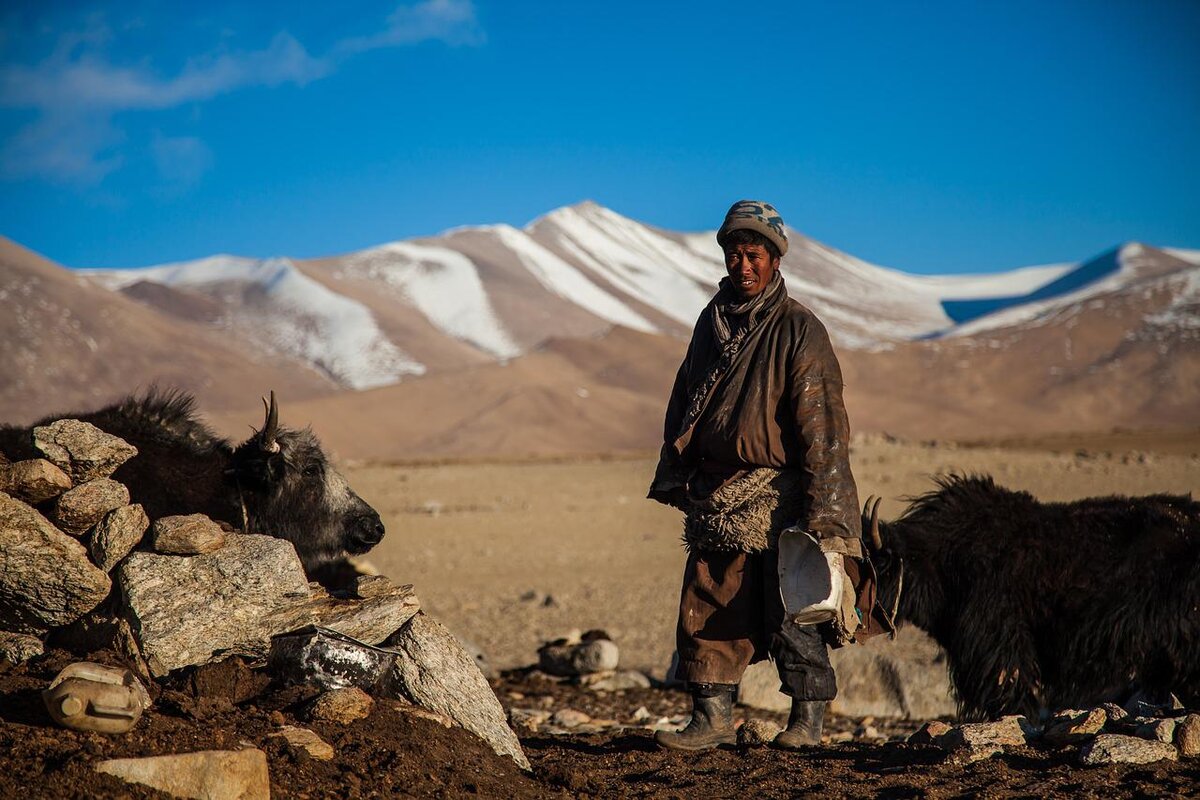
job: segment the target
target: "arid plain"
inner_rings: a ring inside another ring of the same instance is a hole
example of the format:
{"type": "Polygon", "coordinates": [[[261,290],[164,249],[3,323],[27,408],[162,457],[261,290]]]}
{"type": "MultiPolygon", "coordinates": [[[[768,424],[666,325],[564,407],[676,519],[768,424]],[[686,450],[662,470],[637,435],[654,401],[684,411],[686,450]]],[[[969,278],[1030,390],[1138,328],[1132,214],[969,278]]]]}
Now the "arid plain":
{"type": "MultiPolygon", "coordinates": [[[[346,470],[353,486],[382,513],[388,529],[386,538],[367,558],[376,568],[398,581],[413,583],[424,606],[452,629],[481,648],[494,667],[503,669],[535,663],[538,644],[574,629],[605,628],[621,647],[623,665],[662,677],[673,649],[673,626],[683,557],[680,514],[643,498],[655,463],[648,453],[642,457],[554,461],[381,464],[353,464],[346,470]]],[[[931,490],[933,475],[953,472],[992,475],[1000,485],[1029,492],[1045,502],[1111,494],[1200,493],[1200,430],[1163,433],[1114,433],[1007,442],[992,445],[906,442],[875,434],[855,437],[851,456],[860,496],[882,495],[884,519],[895,517],[905,508],[904,498],[931,490]]]]}

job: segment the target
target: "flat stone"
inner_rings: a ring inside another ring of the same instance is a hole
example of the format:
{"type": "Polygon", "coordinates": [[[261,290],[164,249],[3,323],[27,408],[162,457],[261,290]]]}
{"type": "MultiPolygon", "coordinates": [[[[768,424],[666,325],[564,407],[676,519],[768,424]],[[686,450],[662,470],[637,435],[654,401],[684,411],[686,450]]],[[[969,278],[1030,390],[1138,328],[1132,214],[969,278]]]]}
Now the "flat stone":
{"type": "Polygon", "coordinates": [[[92,530],[89,543],[89,549],[93,562],[102,570],[109,573],[141,541],[149,525],[149,520],[141,505],[133,504],[112,510],[101,519],[92,530]]]}
{"type": "Polygon", "coordinates": [[[1175,733],[1175,743],[1179,750],[1180,754],[1186,757],[1193,757],[1200,756],[1200,714],[1189,714],[1177,725],[1175,733]]]}
{"type": "Polygon", "coordinates": [[[1103,708],[1094,708],[1087,710],[1064,710],[1057,713],[1047,722],[1043,739],[1047,743],[1056,746],[1084,742],[1102,731],[1109,721],[1108,712],[1103,708]]]}
{"type": "Polygon", "coordinates": [[[109,593],[112,584],[107,574],[92,564],[82,544],[60,531],[33,508],[5,494],[0,494],[0,616],[8,630],[19,633],[39,633],[53,627],[69,624],[97,606],[109,593]]]}
{"type": "Polygon", "coordinates": [[[580,682],[585,686],[593,691],[600,692],[612,692],[636,689],[651,688],[651,683],[649,679],[644,673],[634,670],[620,670],[610,673],[598,673],[582,676],[580,682]]]}
{"type": "Polygon", "coordinates": [[[769,720],[755,719],[749,719],[737,729],[737,740],[739,745],[749,747],[760,747],[770,744],[782,730],[781,726],[769,720]]]}
{"type": "Polygon", "coordinates": [[[10,464],[0,465],[0,490],[31,505],[35,505],[57,497],[71,488],[72,484],[69,476],[62,470],[46,459],[30,459],[10,464]]]}
{"type": "Polygon", "coordinates": [[[16,664],[21,663],[44,653],[44,644],[41,638],[27,634],[0,631],[0,661],[6,661],[16,664]]]}
{"type": "Polygon", "coordinates": [[[1115,734],[1101,734],[1083,747],[1080,754],[1080,762],[1087,766],[1096,766],[1121,763],[1138,764],[1146,764],[1166,760],[1177,760],[1178,752],[1174,746],[1155,740],[1146,740],[1138,737],[1115,734]]]}
{"type": "Polygon", "coordinates": [[[226,542],[226,534],[218,524],[203,514],[162,517],[154,521],[151,532],[151,540],[154,551],[161,554],[182,555],[198,555],[211,553],[223,547],[226,542]]]}
{"type": "Polygon", "coordinates": [[[550,718],[550,723],[559,726],[567,728],[576,727],[587,723],[591,721],[591,717],[587,714],[576,709],[566,708],[555,712],[550,718]]]}
{"type": "Polygon", "coordinates": [[[531,768],[516,736],[508,725],[504,710],[473,660],[450,631],[424,613],[418,613],[385,644],[396,654],[391,674],[393,692],[417,705],[444,715],[484,740],[499,754],[509,756],[523,769],[531,768]]]}
{"type": "Polygon", "coordinates": [[[307,753],[312,758],[323,761],[332,760],[336,754],[334,748],[313,731],[295,726],[285,725],[278,731],[269,735],[271,737],[282,737],[294,751],[301,751],[307,753]]]}
{"type": "MultiPolygon", "coordinates": [[[[1027,743],[1027,726],[1023,717],[1015,716],[1006,716],[997,721],[964,724],[956,726],[941,738],[942,745],[951,750],[965,749],[981,758],[989,757],[1005,746],[1021,746],[1027,743]]],[[[970,762],[979,758],[968,758],[970,762]]]]}
{"type": "Polygon", "coordinates": [[[357,687],[330,690],[316,698],[309,707],[308,714],[309,719],[346,725],[369,716],[374,706],[374,699],[363,690],[357,687]]]}
{"type": "Polygon", "coordinates": [[[128,782],[148,786],[176,797],[198,800],[270,800],[270,787],[267,758],[264,752],[254,747],[237,751],[204,751],[182,754],[135,758],[109,759],[94,764],[96,771],[117,777],[128,782]]]}
{"type": "Polygon", "coordinates": [[[137,449],[118,437],[108,434],[91,424],[77,420],[66,419],[33,429],[34,446],[49,460],[69,475],[73,483],[78,484],[109,476],[123,463],[138,453],[137,449]]]}
{"type": "Polygon", "coordinates": [[[124,612],[153,676],[160,677],[179,667],[202,664],[234,655],[261,659],[269,649],[271,636],[302,627],[305,619],[312,621],[307,609],[310,595],[307,579],[292,544],[275,537],[245,534],[231,537],[228,546],[209,554],[184,557],[136,551],[127,557],[116,570],[125,604],[124,612]]]}
{"type": "Polygon", "coordinates": [[[130,500],[129,491],[125,486],[108,478],[99,478],[76,486],[60,496],[55,504],[51,519],[61,531],[76,536],[81,536],[111,511],[128,504],[130,500]]]}

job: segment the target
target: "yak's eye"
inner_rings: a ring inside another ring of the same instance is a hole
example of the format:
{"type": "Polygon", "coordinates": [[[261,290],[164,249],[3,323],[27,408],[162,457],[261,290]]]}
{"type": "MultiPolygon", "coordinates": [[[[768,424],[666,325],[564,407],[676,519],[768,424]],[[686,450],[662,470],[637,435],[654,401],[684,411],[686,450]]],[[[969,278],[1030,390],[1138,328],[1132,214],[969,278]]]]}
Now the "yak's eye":
{"type": "Polygon", "coordinates": [[[320,465],[310,465],[305,467],[302,473],[305,477],[319,477],[322,472],[320,465]]]}

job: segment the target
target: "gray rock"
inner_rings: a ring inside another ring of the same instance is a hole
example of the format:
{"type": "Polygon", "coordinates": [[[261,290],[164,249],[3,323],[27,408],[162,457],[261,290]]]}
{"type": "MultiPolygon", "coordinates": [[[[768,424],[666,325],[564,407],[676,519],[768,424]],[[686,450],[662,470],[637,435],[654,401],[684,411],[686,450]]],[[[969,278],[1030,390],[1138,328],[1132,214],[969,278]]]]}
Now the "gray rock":
{"type": "Polygon", "coordinates": [[[374,701],[372,697],[360,688],[353,687],[325,692],[316,698],[310,706],[308,712],[309,719],[347,725],[354,721],[368,717],[373,709],[374,701]]]}
{"type": "Polygon", "coordinates": [[[378,648],[331,630],[310,626],[301,629],[273,637],[268,658],[268,669],[274,678],[288,684],[304,684],[325,691],[355,687],[376,692],[386,691],[395,654],[383,648],[378,648]]]}
{"type": "Polygon", "coordinates": [[[1174,741],[1175,733],[1179,720],[1172,718],[1160,718],[1138,726],[1134,734],[1141,738],[1150,739],[1170,744],[1174,741]]]}
{"type": "Polygon", "coordinates": [[[539,650],[539,668],[548,674],[562,676],[576,676],[615,670],[619,663],[619,648],[615,643],[605,637],[582,642],[558,641],[545,644],[539,650]]]}
{"type": "Polygon", "coordinates": [[[21,663],[44,653],[44,643],[40,638],[28,634],[0,631],[0,661],[6,661],[16,664],[21,663]]]}
{"type": "Polygon", "coordinates": [[[141,505],[135,504],[121,507],[109,512],[93,529],[90,537],[89,548],[93,562],[102,570],[109,573],[140,542],[149,525],[149,520],[141,505]]]}
{"type": "Polygon", "coordinates": [[[88,423],[77,420],[66,419],[33,429],[34,446],[49,460],[69,475],[74,484],[78,484],[109,476],[123,463],[137,454],[137,449],[120,438],[106,433],[88,423]]]}
{"type": "Polygon", "coordinates": [[[52,627],[69,624],[97,606],[109,593],[111,585],[108,575],[91,563],[83,546],[56,528],[33,508],[5,494],[0,494],[0,617],[8,629],[20,633],[38,633],[52,627]]]}
{"type": "Polygon", "coordinates": [[[334,748],[313,731],[295,726],[285,725],[278,731],[269,735],[269,737],[279,737],[284,739],[293,751],[306,753],[311,758],[324,761],[332,760],[336,754],[334,748]]]}
{"type": "Polygon", "coordinates": [[[1146,764],[1166,760],[1177,760],[1178,753],[1175,747],[1156,740],[1152,741],[1132,736],[1113,734],[1101,734],[1083,747],[1080,754],[1080,762],[1087,766],[1096,766],[1121,763],[1146,764]]]}
{"type": "Polygon", "coordinates": [[[151,540],[154,551],[161,554],[182,555],[197,555],[211,553],[223,547],[226,542],[226,535],[219,525],[203,514],[162,517],[154,521],[151,532],[151,540]]]}
{"type": "Polygon", "coordinates": [[[1057,746],[1077,743],[1088,740],[1103,730],[1109,719],[1107,711],[1103,708],[1095,708],[1087,710],[1076,710],[1070,709],[1057,712],[1046,724],[1043,738],[1046,743],[1057,746]]]}
{"type": "Polygon", "coordinates": [[[898,632],[894,641],[882,636],[874,638],[863,644],[834,650],[831,654],[831,661],[837,675],[838,695],[831,703],[830,710],[839,715],[862,717],[921,719],[954,716],[957,712],[944,651],[925,633],[911,626],[904,626],[898,632]]]}
{"type": "Polygon", "coordinates": [[[484,739],[497,753],[510,756],[523,769],[531,768],[516,736],[507,724],[505,713],[495,695],[470,656],[447,629],[423,613],[418,613],[385,644],[396,653],[391,680],[399,695],[418,705],[451,718],[454,722],[484,739]]]}
{"type": "Polygon", "coordinates": [[[1175,733],[1175,743],[1179,750],[1180,754],[1186,757],[1193,757],[1200,756],[1200,714],[1189,714],[1177,725],[1175,733]]]}
{"type": "Polygon", "coordinates": [[[56,497],[71,488],[72,484],[68,475],[62,470],[46,459],[30,459],[10,464],[0,465],[0,491],[30,504],[35,505],[56,497]]]}
{"type": "Polygon", "coordinates": [[[769,720],[749,719],[740,726],[737,731],[737,740],[739,745],[749,747],[758,747],[769,745],[782,730],[781,726],[769,720]]]}
{"type": "Polygon", "coordinates": [[[339,632],[371,645],[377,645],[383,642],[412,618],[420,610],[420,604],[410,584],[395,584],[384,578],[387,587],[377,581],[371,596],[361,599],[344,599],[331,597],[318,587],[313,585],[310,599],[304,608],[297,612],[309,617],[314,624],[339,632]]]}
{"type": "Polygon", "coordinates": [[[267,757],[261,750],[249,748],[237,751],[202,751],[185,754],[103,760],[95,764],[95,771],[115,776],[127,782],[145,785],[176,797],[200,800],[270,800],[270,788],[267,757]]]}
{"type": "Polygon", "coordinates": [[[780,691],[780,679],[774,663],[770,661],[761,661],[750,665],[744,673],[738,689],[737,702],[748,707],[771,711],[789,711],[791,704],[791,698],[780,691]]]}
{"type": "Polygon", "coordinates": [[[60,496],[55,504],[51,519],[63,532],[80,537],[108,513],[129,503],[130,497],[128,490],[125,486],[108,478],[99,478],[76,486],[60,496]]]}
{"type": "Polygon", "coordinates": [[[307,579],[292,544],[278,538],[257,535],[237,535],[223,548],[211,554],[183,557],[134,551],[116,570],[125,604],[125,613],[152,674],[157,678],[179,667],[201,664],[234,655],[258,658],[266,654],[272,635],[302,627],[306,618],[311,623],[311,613],[305,613],[310,596],[307,579]]]}

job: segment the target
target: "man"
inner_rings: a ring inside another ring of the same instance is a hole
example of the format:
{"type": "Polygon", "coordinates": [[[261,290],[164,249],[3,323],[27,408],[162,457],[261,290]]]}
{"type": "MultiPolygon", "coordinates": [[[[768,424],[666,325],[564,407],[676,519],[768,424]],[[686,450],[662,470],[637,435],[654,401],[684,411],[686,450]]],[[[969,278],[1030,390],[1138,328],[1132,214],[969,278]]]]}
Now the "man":
{"type": "MultiPolygon", "coordinates": [[[[787,750],[820,742],[825,704],[836,695],[836,683],[821,628],[786,622],[779,587],[777,546],[781,532],[792,527],[813,536],[823,552],[861,559],[861,525],[855,486],[848,460],[849,435],[840,368],[824,327],[811,311],[788,296],[778,266],[789,245],[781,216],[770,204],[743,200],[732,205],[717,235],[728,274],[699,318],[667,406],[664,445],[649,497],[684,510],[686,558],[677,632],[678,678],[686,682],[694,705],[691,722],[679,733],[659,732],[655,738],[664,747],[696,751],[734,742],[732,696],[748,664],[770,655],[777,664],[784,692],[793,698],[787,729],[774,742],[787,750]]],[[[843,615],[824,631],[839,643],[852,640],[855,623],[843,615]]]]}

